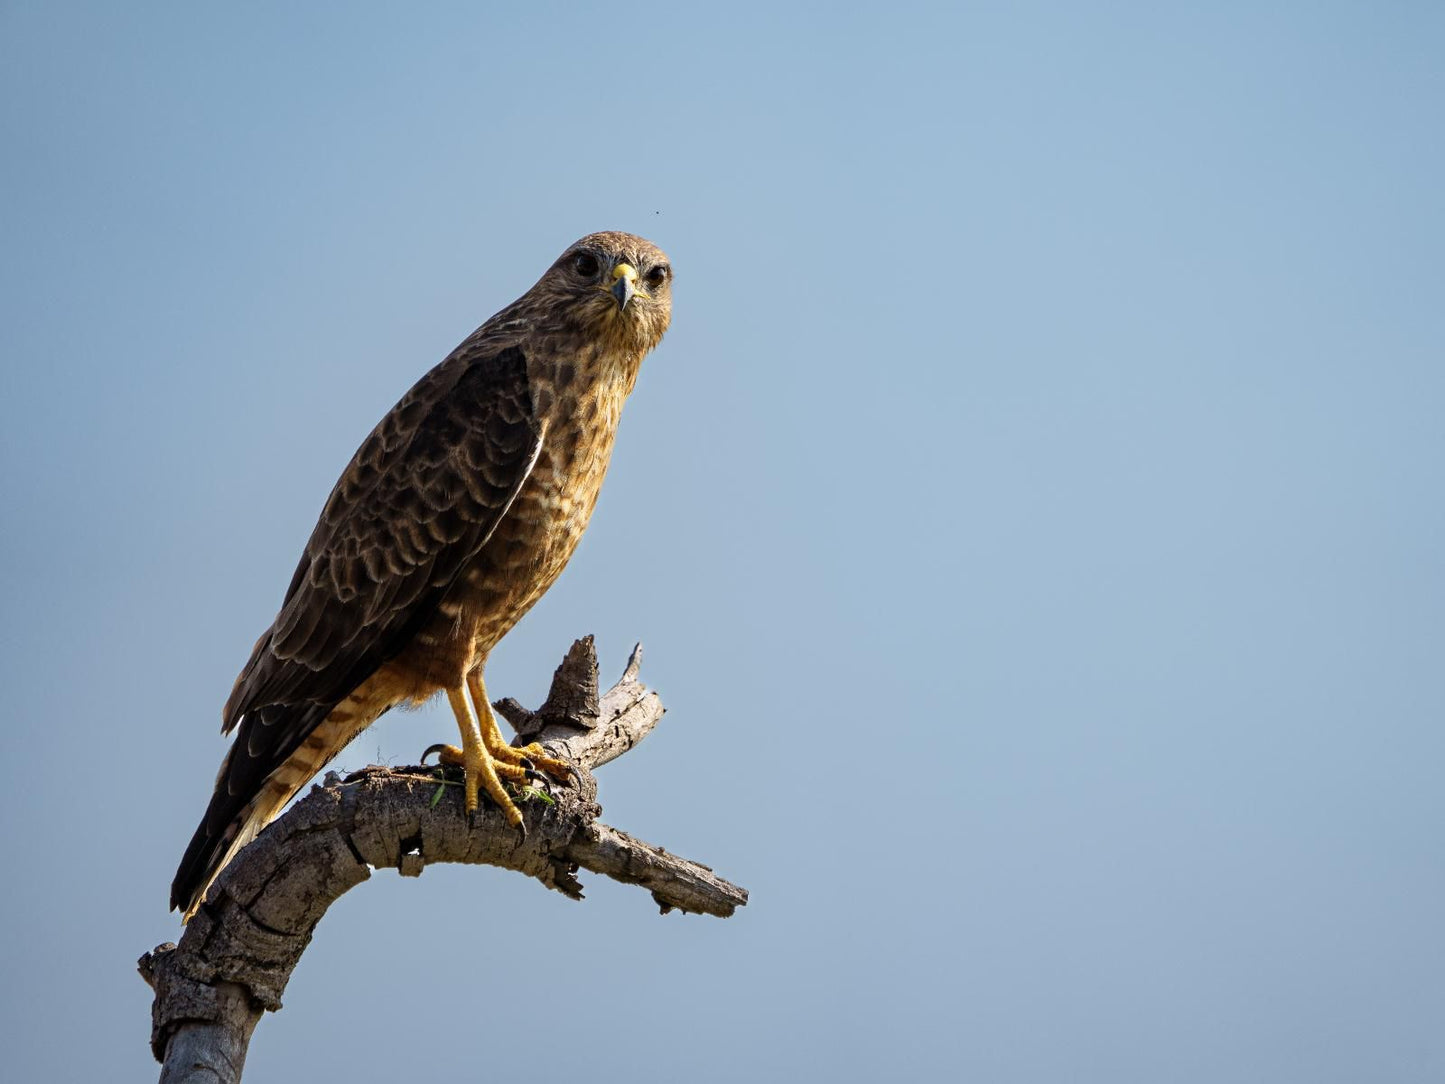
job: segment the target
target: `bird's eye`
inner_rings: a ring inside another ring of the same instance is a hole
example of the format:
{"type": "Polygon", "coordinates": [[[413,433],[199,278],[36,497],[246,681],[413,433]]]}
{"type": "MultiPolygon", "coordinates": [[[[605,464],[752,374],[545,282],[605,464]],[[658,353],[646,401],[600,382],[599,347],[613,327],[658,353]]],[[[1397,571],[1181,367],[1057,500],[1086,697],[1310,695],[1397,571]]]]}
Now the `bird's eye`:
{"type": "Polygon", "coordinates": [[[670,276],[670,269],[668,265],[663,264],[655,266],[648,270],[645,276],[646,285],[654,289],[663,285],[670,276]]]}
{"type": "Polygon", "coordinates": [[[590,277],[596,275],[600,267],[599,260],[593,253],[587,251],[577,252],[572,259],[571,264],[573,271],[581,277],[590,277]]]}

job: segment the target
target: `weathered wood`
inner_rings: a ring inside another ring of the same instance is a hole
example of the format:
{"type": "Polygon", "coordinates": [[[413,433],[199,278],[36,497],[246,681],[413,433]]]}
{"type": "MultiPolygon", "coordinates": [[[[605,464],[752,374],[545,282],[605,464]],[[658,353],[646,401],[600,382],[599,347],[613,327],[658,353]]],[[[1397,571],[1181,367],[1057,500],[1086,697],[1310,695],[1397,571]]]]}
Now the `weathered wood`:
{"type": "Polygon", "coordinates": [[[581,867],[619,881],[648,888],[664,914],[675,909],[727,918],[748,900],[748,892],[715,875],[709,868],[671,854],[660,848],[602,824],[592,824],[576,837],[566,852],[581,867]]]}
{"type": "MultiPolygon", "coordinates": [[[[592,729],[598,724],[600,713],[598,690],[598,665],[593,636],[589,635],[575,642],[555,672],[547,699],[536,712],[528,711],[510,697],[492,704],[511,723],[522,742],[534,740],[536,735],[555,724],[592,729]]],[[[639,644],[634,650],[634,656],[641,649],[639,644]]]]}
{"type": "Polygon", "coordinates": [[[154,990],[152,1048],[162,1065],[162,1084],[239,1082],[251,1033],[264,1010],[277,1011],[290,976],[330,904],[377,869],[394,868],[411,877],[437,862],[487,863],[522,872],[565,895],[582,898],[578,867],[648,889],[664,913],[673,909],[726,917],[747,901],[747,892],[702,867],[598,822],[594,768],[620,756],[650,733],[665,712],[659,697],[639,681],[640,647],[635,649],[621,680],[599,699],[592,637],[576,642],[559,668],[543,710],[512,709],[528,724],[527,735],[576,767],[576,776],[565,786],[545,779],[519,802],[525,832],[510,828],[494,805],[485,803],[471,819],[464,813],[459,772],[426,767],[368,768],[340,779],[334,772],[241,852],[218,878],[177,945],[161,945],[140,959],[140,972],[154,990]]]}

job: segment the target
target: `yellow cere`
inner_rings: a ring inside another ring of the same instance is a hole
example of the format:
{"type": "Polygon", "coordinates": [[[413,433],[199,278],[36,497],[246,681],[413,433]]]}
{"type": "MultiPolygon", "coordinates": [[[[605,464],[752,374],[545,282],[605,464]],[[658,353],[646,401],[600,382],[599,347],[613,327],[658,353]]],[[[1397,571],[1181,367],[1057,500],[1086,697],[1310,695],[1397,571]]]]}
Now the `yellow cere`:
{"type": "Polygon", "coordinates": [[[613,270],[612,275],[613,280],[624,277],[631,281],[635,281],[638,277],[638,271],[631,265],[624,262],[616,265],[613,270]]]}

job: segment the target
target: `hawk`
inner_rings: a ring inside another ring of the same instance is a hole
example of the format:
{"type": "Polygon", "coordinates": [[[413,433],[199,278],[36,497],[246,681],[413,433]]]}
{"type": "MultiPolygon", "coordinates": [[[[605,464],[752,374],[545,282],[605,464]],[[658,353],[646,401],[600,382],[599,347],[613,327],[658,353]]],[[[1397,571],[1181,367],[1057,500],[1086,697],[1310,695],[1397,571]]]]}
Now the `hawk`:
{"type": "Polygon", "coordinates": [[[440,746],[442,762],[465,767],[464,807],[473,814],[483,789],[516,828],[523,822],[502,781],[523,782],[529,765],[563,777],[569,768],[534,744],[520,749],[506,743],[491,712],[482,674],[490,651],[547,590],[568,563],[592,514],[609,461],[623,404],[635,385],[642,358],[659,343],[670,322],[672,270],[663,252],[640,236],[601,231],[571,245],[526,294],[491,318],[426,375],[386,414],[354,455],[327,500],[271,627],[259,638],[223,710],[223,733],[236,732],[205,814],[184,855],[172,884],[171,905],[192,916],[218,873],[324,765],[386,710],[444,692],[457,721],[462,746],[440,746]]]}

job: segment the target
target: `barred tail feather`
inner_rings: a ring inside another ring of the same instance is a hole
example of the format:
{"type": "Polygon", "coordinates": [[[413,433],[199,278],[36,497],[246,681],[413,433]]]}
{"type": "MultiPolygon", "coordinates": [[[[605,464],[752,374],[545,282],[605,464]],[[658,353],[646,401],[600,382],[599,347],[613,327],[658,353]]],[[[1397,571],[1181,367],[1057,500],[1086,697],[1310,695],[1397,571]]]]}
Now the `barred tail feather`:
{"type": "Polygon", "coordinates": [[[182,858],[171,888],[171,908],[183,910],[183,921],[189,921],[199,907],[210,885],[241,848],[250,843],[324,766],[381,713],[375,710],[363,711],[349,699],[336,706],[312,704],[268,706],[243,717],[236,738],[221,767],[212,799],[182,858]]]}

